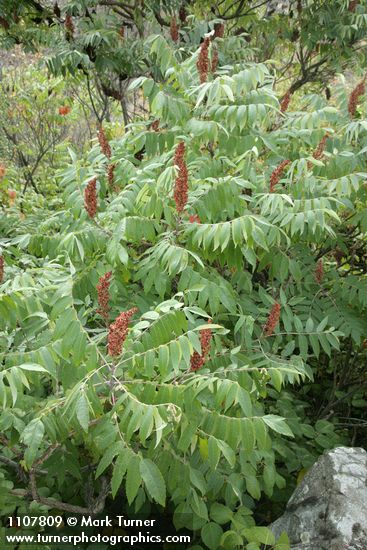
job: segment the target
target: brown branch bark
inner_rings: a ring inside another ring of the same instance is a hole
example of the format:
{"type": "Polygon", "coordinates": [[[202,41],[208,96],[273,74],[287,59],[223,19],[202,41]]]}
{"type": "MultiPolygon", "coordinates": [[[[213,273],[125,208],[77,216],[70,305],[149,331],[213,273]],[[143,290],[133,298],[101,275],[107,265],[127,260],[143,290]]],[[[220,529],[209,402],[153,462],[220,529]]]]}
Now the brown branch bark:
{"type": "Polygon", "coordinates": [[[23,491],[17,490],[16,492],[11,491],[12,494],[29,498],[41,504],[54,508],[68,512],[89,515],[97,515],[103,511],[106,499],[110,489],[106,476],[101,478],[101,482],[102,486],[99,494],[96,498],[92,500],[89,507],[84,507],[67,503],[50,498],[43,497],[38,494],[36,480],[36,476],[34,470],[32,469],[29,474],[30,482],[30,491],[23,491]]]}

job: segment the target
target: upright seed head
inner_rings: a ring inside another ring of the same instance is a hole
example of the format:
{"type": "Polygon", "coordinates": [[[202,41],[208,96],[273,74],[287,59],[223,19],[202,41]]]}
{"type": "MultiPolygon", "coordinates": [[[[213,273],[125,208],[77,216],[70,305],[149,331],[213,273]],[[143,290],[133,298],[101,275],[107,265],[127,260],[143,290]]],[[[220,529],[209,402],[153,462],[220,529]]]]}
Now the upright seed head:
{"type": "Polygon", "coordinates": [[[107,177],[109,186],[112,188],[114,187],[114,172],[116,167],[116,163],[110,163],[107,168],[107,177]]]}
{"type": "Polygon", "coordinates": [[[322,283],[324,275],[324,270],[323,261],[321,257],[317,262],[315,269],[315,271],[314,276],[317,283],[320,284],[322,283]]]}
{"type": "Polygon", "coordinates": [[[99,309],[98,307],[97,312],[101,315],[107,324],[108,320],[110,307],[109,306],[109,294],[110,280],[113,272],[108,272],[99,278],[99,282],[96,287],[97,291],[99,309]]]}
{"type": "Polygon", "coordinates": [[[71,37],[75,36],[74,35],[74,29],[75,31],[73,20],[70,14],[67,14],[65,17],[64,26],[68,35],[71,37]]]}
{"type": "Polygon", "coordinates": [[[133,308],[125,312],[122,312],[116,319],[114,323],[109,326],[108,341],[108,354],[112,357],[117,356],[121,354],[123,345],[126,339],[128,331],[128,326],[131,318],[137,310],[137,308],[133,308]]]}
{"type": "Polygon", "coordinates": [[[180,142],[176,148],[174,159],[174,163],[178,168],[178,173],[176,177],[174,191],[174,199],[176,203],[176,209],[178,213],[182,212],[187,203],[188,195],[188,172],[186,164],[184,157],[185,153],[185,142],[180,142]]]}
{"type": "Polygon", "coordinates": [[[219,58],[218,50],[216,46],[212,50],[211,68],[211,72],[214,74],[216,72],[218,64],[219,58]]]}
{"type": "Polygon", "coordinates": [[[203,42],[201,43],[199,55],[197,62],[197,67],[199,74],[200,82],[204,84],[207,80],[209,68],[209,57],[208,53],[210,42],[210,37],[205,37],[203,42]]]}
{"type": "Polygon", "coordinates": [[[275,302],[270,312],[267,320],[265,325],[263,329],[265,336],[271,336],[273,333],[279,321],[280,317],[281,307],[279,303],[275,302]]]}
{"type": "Polygon", "coordinates": [[[100,126],[99,131],[98,129],[97,135],[101,149],[104,154],[107,158],[110,158],[112,153],[110,145],[106,137],[104,130],[102,126],[100,126]]]}
{"type": "MultiPolygon", "coordinates": [[[[212,333],[212,331],[209,327],[209,329],[204,329],[200,331],[200,336],[201,346],[202,356],[206,359],[209,353],[210,349],[210,345],[212,333]]],[[[206,324],[211,324],[213,320],[209,319],[206,324]]]]}
{"type": "Polygon", "coordinates": [[[271,193],[275,191],[275,186],[280,180],[286,167],[290,164],[291,160],[284,160],[274,169],[270,177],[270,183],[269,192],[272,192],[271,193]]]}
{"type": "MultiPolygon", "coordinates": [[[[195,371],[200,369],[205,363],[209,354],[210,350],[210,345],[212,333],[211,329],[204,329],[200,331],[201,353],[200,355],[196,350],[191,357],[190,366],[190,371],[195,371]]],[[[208,319],[208,324],[212,324],[212,320],[208,319]]]]}
{"type": "Polygon", "coordinates": [[[84,191],[84,202],[85,208],[90,218],[94,218],[96,214],[97,210],[97,194],[96,189],[97,177],[93,177],[88,183],[84,191]]]}
{"type": "Polygon", "coordinates": [[[355,87],[350,96],[348,104],[348,112],[352,118],[355,114],[359,100],[360,96],[364,95],[365,91],[365,83],[367,76],[367,74],[364,79],[355,87]]]}
{"type": "Polygon", "coordinates": [[[312,156],[316,159],[321,159],[323,155],[325,148],[326,142],[330,134],[326,133],[319,143],[317,147],[314,151],[312,156]]]}
{"type": "Polygon", "coordinates": [[[196,351],[195,350],[192,356],[191,355],[190,364],[190,370],[191,372],[199,370],[204,364],[204,360],[202,356],[196,351]]]}
{"type": "Polygon", "coordinates": [[[4,275],[4,257],[2,256],[0,256],[0,283],[4,282],[3,281],[4,275]]]}
{"type": "Polygon", "coordinates": [[[179,29],[177,24],[176,17],[173,16],[171,19],[170,26],[170,31],[171,39],[175,42],[177,42],[179,39],[179,29]]]}
{"type": "Polygon", "coordinates": [[[218,38],[222,38],[224,34],[225,27],[223,23],[215,23],[214,28],[213,40],[214,39],[218,37],[218,38]]]}
{"type": "Polygon", "coordinates": [[[292,93],[288,90],[282,99],[281,103],[280,104],[280,111],[283,113],[287,111],[291,98],[292,93]]]}

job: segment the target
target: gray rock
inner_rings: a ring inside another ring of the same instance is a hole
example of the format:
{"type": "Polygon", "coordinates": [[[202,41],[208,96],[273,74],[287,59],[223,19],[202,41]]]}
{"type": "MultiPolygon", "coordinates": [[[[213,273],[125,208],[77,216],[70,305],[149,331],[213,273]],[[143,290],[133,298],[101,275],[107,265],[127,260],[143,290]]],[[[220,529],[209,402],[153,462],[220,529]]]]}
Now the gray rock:
{"type": "Polygon", "coordinates": [[[289,537],[292,550],[367,550],[367,452],[361,448],[339,447],[324,454],[313,466],[296,489],[288,502],[285,513],[269,527],[277,537],[282,531],[286,531],[289,537]]]}

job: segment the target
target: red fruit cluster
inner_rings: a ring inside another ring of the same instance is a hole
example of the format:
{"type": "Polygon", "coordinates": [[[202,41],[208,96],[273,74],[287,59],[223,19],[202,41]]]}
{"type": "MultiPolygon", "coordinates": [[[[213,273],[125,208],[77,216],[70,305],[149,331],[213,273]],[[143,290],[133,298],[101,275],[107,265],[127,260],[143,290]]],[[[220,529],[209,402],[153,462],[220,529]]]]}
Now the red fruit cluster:
{"type": "MultiPolygon", "coordinates": [[[[200,333],[201,346],[202,354],[205,359],[208,355],[210,350],[210,345],[212,333],[211,329],[203,329],[200,333]]],[[[207,323],[207,324],[211,324],[213,320],[209,319],[207,323]]]]}
{"type": "MultiPolygon", "coordinates": [[[[325,135],[319,143],[317,147],[313,152],[312,156],[317,160],[320,160],[323,156],[327,139],[328,139],[329,135],[327,132],[325,135]]],[[[313,166],[312,162],[308,161],[307,166],[310,170],[313,166]]]]}
{"type": "Polygon", "coordinates": [[[186,10],[184,6],[181,6],[179,10],[179,18],[182,23],[186,23],[187,15],[187,14],[186,10]]]}
{"type": "MultiPolygon", "coordinates": [[[[205,363],[209,354],[210,349],[210,345],[212,333],[211,329],[204,329],[200,331],[201,354],[195,351],[191,358],[190,367],[190,371],[195,371],[201,368],[205,363]]],[[[209,324],[213,323],[209,318],[208,323],[209,324]]]]}
{"type": "Polygon", "coordinates": [[[194,215],[190,215],[189,218],[189,222],[192,223],[199,223],[200,225],[201,221],[198,215],[196,214],[194,215]]]}
{"type": "Polygon", "coordinates": [[[110,163],[107,168],[107,177],[109,186],[112,188],[114,187],[114,172],[116,167],[116,163],[110,163]]]}
{"type": "Polygon", "coordinates": [[[121,26],[118,33],[121,38],[124,39],[125,37],[125,27],[123,26],[121,26]]]}
{"type": "Polygon", "coordinates": [[[182,212],[187,202],[188,196],[188,172],[184,157],[185,153],[185,146],[184,142],[180,142],[176,148],[174,159],[174,163],[178,168],[178,173],[175,181],[174,194],[174,199],[176,203],[176,209],[178,213],[182,212]]]}
{"type": "Polygon", "coordinates": [[[208,53],[210,42],[210,38],[206,36],[204,40],[201,44],[198,60],[196,65],[199,73],[200,82],[204,84],[207,80],[209,68],[209,57],[208,53]]]}
{"type": "Polygon", "coordinates": [[[160,131],[159,130],[159,128],[160,120],[158,119],[154,120],[150,125],[150,129],[156,132],[160,131]]]}
{"type": "Polygon", "coordinates": [[[177,42],[179,38],[179,29],[177,24],[176,17],[172,17],[170,24],[170,31],[171,39],[175,42],[177,42]]]}
{"type": "Polygon", "coordinates": [[[325,135],[319,143],[317,147],[314,151],[312,157],[318,160],[322,158],[324,151],[327,139],[328,139],[329,135],[327,132],[325,135]]]}
{"type": "Polygon", "coordinates": [[[265,336],[269,336],[272,335],[279,321],[281,309],[281,307],[279,303],[275,302],[270,312],[266,323],[263,329],[264,331],[265,336]]]}
{"type": "Polygon", "coordinates": [[[62,116],[64,116],[70,113],[71,110],[70,106],[60,106],[58,110],[59,114],[62,116]]]}
{"type": "Polygon", "coordinates": [[[97,311],[103,318],[107,325],[109,314],[109,310],[110,310],[108,302],[109,302],[109,294],[110,280],[113,272],[108,272],[99,278],[99,282],[96,287],[98,296],[98,301],[99,307],[97,311]]]}
{"type": "Polygon", "coordinates": [[[0,165],[0,179],[4,177],[6,173],[6,169],[5,165],[1,164],[0,165]]]}
{"type": "Polygon", "coordinates": [[[223,23],[215,23],[214,28],[214,30],[213,39],[218,38],[216,37],[222,38],[224,34],[225,27],[223,23]]]}
{"type": "Polygon", "coordinates": [[[324,272],[323,261],[321,257],[317,262],[314,275],[317,283],[321,284],[324,276],[324,272]]]}
{"type": "Polygon", "coordinates": [[[355,87],[350,96],[348,104],[348,111],[351,117],[355,116],[356,109],[359,101],[359,97],[363,95],[365,92],[365,84],[367,76],[367,74],[364,79],[355,87]]]}
{"type": "Polygon", "coordinates": [[[287,91],[282,100],[280,104],[280,111],[283,113],[287,111],[291,99],[291,95],[292,95],[290,91],[287,91]]]}
{"type": "Polygon", "coordinates": [[[96,214],[97,210],[97,196],[96,187],[97,177],[93,177],[88,183],[84,191],[84,202],[85,208],[90,218],[94,218],[96,214]]]}
{"type": "Polygon", "coordinates": [[[3,256],[0,256],[0,283],[2,283],[4,276],[4,260],[3,256]]]}
{"type": "Polygon", "coordinates": [[[131,318],[137,310],[137,308],[133,308],[125,312],[122,312],[116,319],[114,323],[109,326],[108,341],[108,353],[111,357],[121,355],[122,348],[127,336],[128,330],[128,326],[131,318]]]}
{"type": "Polygon", "coordinates": [[[357,5],[359,4],[359,0],[351,0],[349,4],[348,9],[350,12],[354,12],[357,5]]]}
{"type": "Polygon", "coordinates": [[[214,74],[216,71],[218,65],[219,57],[218,51],[217,47],[213,47],[212,53],[211,64],[211,72],[214,74]]]}
{"type": "Polygon", "coordinates": [[[286,166],[290,164],[291,160],[284,160],[279,164],[277,168],[275,168],[270,177],[270,183],[269,192],[272,192],[271,193],[275,191],[275,185],[278,183],[281,178],[283,173],[286,166]]]}
{"type": "Polygon", "coordinates": [[[97,133],[98,138],[101,149],[104,154],[107,158],[110,158],[112,153],[111,148],[105,134],[104,130],[102,126],[101,125],[97,133]]]}
{"type": "Polygon", "coordinates": [[[64,24],[65,28],[69,34],[69,35],[73,36],[74,34],[74,26],[72,18],[70,14],[67,14],[65,18],[64,24]]]}

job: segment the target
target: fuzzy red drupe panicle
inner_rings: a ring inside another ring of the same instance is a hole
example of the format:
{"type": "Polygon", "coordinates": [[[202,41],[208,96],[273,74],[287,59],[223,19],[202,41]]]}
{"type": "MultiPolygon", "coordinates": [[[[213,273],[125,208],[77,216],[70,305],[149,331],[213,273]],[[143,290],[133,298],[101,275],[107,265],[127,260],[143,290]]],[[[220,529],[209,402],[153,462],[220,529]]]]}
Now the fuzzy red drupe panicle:
{"type": "Polygon", "coordinates": [[[185,153],[185,142],[180,142],[176,148],[174,159],[174,163],[178,168],[178,173],[176,177],[174,191],[174,199],[176,203],[176,209],[178,213],[182,212],[187,202],[188,196],[188,172],[184,157],[185,153]]]}
{"type": "Polygon", "coordinates": [[[4,282],[3,281],[4,275],[4,257],[2,256],[0,256],[0,283],[4,282]]]}
{"type": "Polygon", "coordinates": [[[199,55],[197,63],[197,67],[199,74],[200,82],[204,84],[207,80],[209,69],[209,57],[208,53],[210,42],[210,37],[205,37],[204,41],[201,43],[199,55]]]}
{"type": "Polygon", "coordinates": [[[176,17],[172,17],[170,24],[170,31],[171,39],[175,42],[177,42],[179,39],[179,28],[177,24],[176,17]]]}
{"type": "Polygon", "coordinates": [[[280,104],[280,111],[283,113],[287,111],[291,99],[291,95],[292,95],[290,91],[287,91],[282,100],[280,104]]]}
{"type": "MultiPolygon", "coordinates": [[[[328,139],[329,135],[327,132],[323,138],[322,138],[317,147],[313,152],[312,154],[313,158],[317,160],[321,160],[324,154],[325,147],[327,139],[328,139]]],[[[308,161],[307,165],[308,169],[312,168],[313,165],[311,161],[308,161]]]]}
{"type": "Polygon", "coordinates": [[[137,310],[135,307],[125,312],[122,312],[116,319],[114,323],[109,326],[108,341],[108,354],[113,357],[121,354],[123,345],[126,339],[128,331],[128,326],[131,318],[137,310]]]}
{"type": "Polygon", "coordinates": [[[110,309],[109,304],[109,294],[110,280],[113,272],[108,272],[99,278],[99,282],[96,287],[98,296],[98,301],[99,307],[96,312],[102,316],[106,323],[108,322],[109,312],[110,309]]]}
{"type": "Polygon", "coordinates": [[[327,132],[320,142],[317,147],[314,151],[312,156],[316,159],[321,159],[323,155],[325,148],[326,142],[329,136],[329,135],[327,132]]]}
{"type": "Polygon", "coordinates": [[[264,332],[265,336],[271,336],[273,333],[279,321],[281,309],[281,307],[279,303],[275,302],[270,312],[266,323],[264,327],[264,332]]]}
{"type": "Polygon", "coordinates": [[[84,191],[84,202],[85,208],[90,218],[94,218],[96,214],[97,210],[97,198],[96,187],[97,177],[93,177],[88,183],[84,191]]]}
{"type": "Polygon", "coordinates": [[[322,281],[324,276],[324,272],[323,261],[321,257],[317,262],[314,275],[317,283],[321,284],[322,281]]]}
{"type": "MultiPolygon", "coordinates": [[[[210,349],[210,345],[212,333],[211,329],[204,329],[200,331],[201,353],[200,355],[196,350],[193,354],[191,358],[190,371],[195,371],[201,368],[205,363],[209,354],[210,349]]],[[[209,318],[208,323],[209,324],[213,323],[209,318]]]]}
{"type": "Polygon", "coordinates": [[[219,57],[218,50],[215,46],[212,51],[211,68],[212,73],[214,74],[216,71],[218,65],[219,57]]]}
{"type": "Polygon", "coordinates": [[[116,163],[112,163],[108,165],[107,170],[107,176],[108,182],[110,187],[113,188],[114,182],[114,172],[116,167],[116,163]]]}
{"type": "Polygon", "coordinates": [[[73,19],[72,18],[70,14],[67,14],[65,18],[64,25],[67,32],[71,37],[73,37],[75,28],[74,27],[73,19]]]}
{"type": "Polygon", "coordinates": [[[214,32],[213,39],[218,38],[216,37],[222,38],[224,34],[225,27],[223,23],[215,23],[214,28],[214,32]]]}
{"type": "Polygon", "coordinates": [[[351,117],[353,117],[354,116],[356,111],[360,96],[364,95],[365,91],[365,84],[367,76],[367,74],[364,79],[359,83],[357,85],[352,92],[349,99],[348,106],[348,111],[351,117]]]}
{"type": "Polygon", "coordinates": [[[106,137],[104,130],[102,126],[101,125],[97,133],[98,138],[101,149],[107,158],[110,158],[112,153],[110,145],[106,137]]]}
{"type": "Polygon", "coordinates": [[[289,160],[284,160],[275,168],[270,177],[270,183],[269,192],[274,192],[275,190],[275,186],[280,180],[283,174],[285,168],[289,165],[291,161],[289,160]]]}

